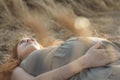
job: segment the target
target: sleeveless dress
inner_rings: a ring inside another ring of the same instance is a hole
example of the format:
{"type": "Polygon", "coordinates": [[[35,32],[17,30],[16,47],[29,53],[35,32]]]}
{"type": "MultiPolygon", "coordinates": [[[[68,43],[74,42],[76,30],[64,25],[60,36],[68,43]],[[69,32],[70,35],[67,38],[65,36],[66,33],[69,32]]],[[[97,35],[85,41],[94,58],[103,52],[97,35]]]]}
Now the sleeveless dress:
{"type": "MultiPolygon", "coordinates": [[[[56,46],[49,47],[44,49],[35,51],[30,54],[26,59],[21,62],[20,67],[22,68],[28,73],[34,76],[36,76],[43,73],[51,70],[62,66],[69,63],[74,60],[85,54],[88,49],[96,43],[102,41],[104,48],[107,48],[114,49],[120,52],[120,48],[115,44],[109,41],[103,39],[91,37],[87,38],[78,37],[80,38],[72,38],[66,41],[60,45],[56,46]]],[[[75,75],[69,79],[67,80],[120,80],[120,61],[117,61],[117,62],[101,67],[87,69],[83,71],[82,72],[75,75]]]]}

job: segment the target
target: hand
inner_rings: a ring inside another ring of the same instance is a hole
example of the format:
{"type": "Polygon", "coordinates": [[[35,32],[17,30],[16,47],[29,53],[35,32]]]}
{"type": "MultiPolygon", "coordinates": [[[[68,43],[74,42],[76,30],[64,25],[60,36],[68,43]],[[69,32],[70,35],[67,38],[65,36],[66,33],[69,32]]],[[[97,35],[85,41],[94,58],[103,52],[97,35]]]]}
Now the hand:
{"type": "Polygon", "coordinates": [[[113,49],[109,49],[109,46],[108,49],[104,49],[100,47],[102,47],[102,44],[100,43],[98,43],[96,44],[88,50],[84,56],[82,57],[84,57],[85,65],[86,68],[93,67],[103,66],[107,64],[111,63],[119,59],[120,59],[120,53],[113,49]]]}

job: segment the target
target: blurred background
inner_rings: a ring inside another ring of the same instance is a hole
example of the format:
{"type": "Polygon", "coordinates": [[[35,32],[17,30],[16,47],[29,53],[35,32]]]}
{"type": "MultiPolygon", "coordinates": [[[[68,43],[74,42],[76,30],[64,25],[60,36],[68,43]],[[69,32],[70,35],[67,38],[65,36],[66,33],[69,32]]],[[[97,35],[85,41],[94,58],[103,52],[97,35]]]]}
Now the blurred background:
{"type": "Polygon", "coordinates": [[[24,36],[34,37],[35,38],[45,47],[53,45],[58,44],[63,41],[64,41],[69,38],[79,36],[93,36],[97,37],[106,38],[109,40],[113,41],[120,42],[120,0],[0,0],[0,64],[2,64],[12,52],[12,49],[17,41],[24,36]]]}

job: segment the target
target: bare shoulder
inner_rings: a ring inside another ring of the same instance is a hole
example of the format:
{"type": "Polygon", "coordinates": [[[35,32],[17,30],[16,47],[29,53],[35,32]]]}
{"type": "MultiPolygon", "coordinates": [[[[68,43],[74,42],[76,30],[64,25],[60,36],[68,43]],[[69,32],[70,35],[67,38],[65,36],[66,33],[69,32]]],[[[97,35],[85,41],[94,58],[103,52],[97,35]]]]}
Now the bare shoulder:
{"type": "Polygon", "coordinates": [[[18,67],[17,67],[13,70],[12,74],[12,78],[11,76],[12,80],[32,80],[34,77],[25,72],[22,68],[18,67]]]}

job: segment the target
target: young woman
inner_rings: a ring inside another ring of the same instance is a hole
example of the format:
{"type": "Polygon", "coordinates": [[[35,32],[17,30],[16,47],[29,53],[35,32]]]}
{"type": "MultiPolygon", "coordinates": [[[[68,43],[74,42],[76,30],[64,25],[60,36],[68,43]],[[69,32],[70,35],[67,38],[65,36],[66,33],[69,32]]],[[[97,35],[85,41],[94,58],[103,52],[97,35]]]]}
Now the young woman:
{"type": "Polygon", "coordinates": [[[95,44],[96,42],[91,44],[91,40],[90,42],[86,40],[78,38],[74,39],[67,40],[67,41],[60,45],[43,49],[42,50],[40,46],[36,41],[36,40],[29,38],[23,38],[16,46],[14,50],[11,61],[5,64],[0,68],[1,76],[2,77],[7,79],[10,80],[10,78],[13,80],[66,80],[73,76],[74,75],[88,68],[102,66],[117,60],[120,58],[117,55],[117,53],[120,53],[115,50],[112,50],[112,53],[108,50],[104,49],[102,44],[99,43],[95,44]],[[87,46],[87,49],[86,46],[83,47],[83,45],[88,45],[87,46]],[[81,50],[86,50],[83,52],[81,52],[81,50]],[[85,42],[83,41],[87,41],[87,43],[85,42]],[[91,49],[88,50],[88,47],[89,48],[91,49]],[[81,46],[82,45],[82,48],[81,46]]]}

